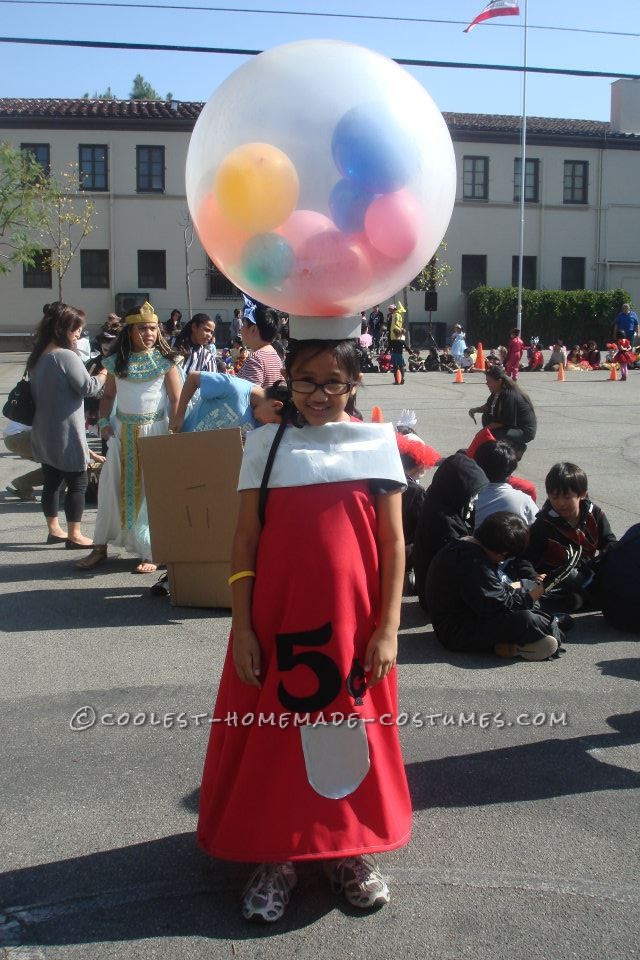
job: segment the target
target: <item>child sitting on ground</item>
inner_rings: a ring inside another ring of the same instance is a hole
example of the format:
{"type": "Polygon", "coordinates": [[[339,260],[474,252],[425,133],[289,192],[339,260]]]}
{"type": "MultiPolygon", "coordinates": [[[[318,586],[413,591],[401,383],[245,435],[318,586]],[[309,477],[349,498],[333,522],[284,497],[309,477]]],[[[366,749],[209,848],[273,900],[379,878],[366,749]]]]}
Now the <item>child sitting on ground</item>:
{"type": "Polygon", "coordinates": [[[535,372],[542,371],[544,363],[543,353],[539,346],[539,337],[532,337],[529,347],[527,348],[528,364],[526,368],[527,372],[535,372]]]}
{"type": "Polygon", "coordinates": [[[473,369],[475,362],[475,357],[472,356],[471,348],[465,348],[461,362],[461,368],[466,371],[469,371],[473,369]]]}
{"type": "Polygon", "coordinates": [[[523,557],[532,564],[537,574],[547,574],[567,559],[570,548],[580,547],[582,551],[579,563],[571,575],[562,584],[562,595],[573,594],[573,608],[578,609],[587,602],[597,606],[596,576],[599,559],[616,540],[604,512],[588,498],[588,483],[586,474],[582,468],[570,462],[561,462],[554,465],[545,478],[545,487],[548,499],[538,514],[530,530],[530,543],[523,557]]]}
{"type": "Polygon", "coordinates": [[[539,609],[538,601],[545,589],[543,584],[535,584],[530,590],[518,583],[511,583],[500,569],[508,557],[516,557],[524,551],[529,539],[529,530],[521,518],[509,512],[495,512],[475,530],[474,536],[452,541],[442,548],[430,564],[426,580],[426,600],[436,636],[443,646],[452,651],[495,654],[502,657],[520,657],[529,661],[544,661],[558,652],[564,636],[557,619],[539,609]]]}

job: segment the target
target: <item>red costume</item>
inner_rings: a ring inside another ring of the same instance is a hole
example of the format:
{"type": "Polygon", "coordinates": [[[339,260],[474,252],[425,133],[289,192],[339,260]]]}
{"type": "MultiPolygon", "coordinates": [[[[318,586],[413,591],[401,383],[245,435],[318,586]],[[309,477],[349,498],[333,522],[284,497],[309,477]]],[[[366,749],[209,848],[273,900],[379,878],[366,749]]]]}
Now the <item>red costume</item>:
{"type": "Polygon", "coordinates": [[[617,342],[618,349],[612,360],[623,365],[629,366],[635,363],[637,358],[631,347],[630,340],[623,338],[617,342]]]}
{"type": "Polygon", "coordinates": [[[510,338],[507,350],[507,357],[505,363],[505,373],[514,379],[517,379],[520,361],[524,350],[524,343],[520,337],[516,336],[510,338]]]}
{"type": "MultiPolygon", "coordinates": [[[[276,457],[258,549],[251,619],[261,647],[261,690],[245,684],[237,677],[229,646],[218,693],[201,790],[198,840],[208,853],[227,860],[273,862],[341,857],[396,849],[408,841],[411,827],[411,806],[395,720],[398,714],[396,669],[358,701],[366,647],[375,628],[380,608],[380,577],[376,535],[375,497],[368,481],[349,465],[355,479],[314,483],[294,478],[295,486],[284,486],[287,471],[296,460],[295,451],[281,449],[276,457]],[[294,717],[330,720],[333,713],[363,717],[371,763],[368,771],[348,793],[335,799],[317,792],[294,717]]],[[[324,427],[285,430],[289,443],[303,442],[305,431],[328,431],[328,427],[349,427],[351,431],[385,431],[384,443],[392,442],[398,466],[390,486],[403,474],[390,425],[331,424],[324,427]]],[[[314,472],[326,473],[317,444],[311,455],[314,472]]],[[[255,487],[255,477],[244,484],[241,473],[241,488],[255,487]]],[[[260,456],[256,476],[262,470],[260,456]]],[[[249,435],[247,449],[255,436],[249,435]]]]}

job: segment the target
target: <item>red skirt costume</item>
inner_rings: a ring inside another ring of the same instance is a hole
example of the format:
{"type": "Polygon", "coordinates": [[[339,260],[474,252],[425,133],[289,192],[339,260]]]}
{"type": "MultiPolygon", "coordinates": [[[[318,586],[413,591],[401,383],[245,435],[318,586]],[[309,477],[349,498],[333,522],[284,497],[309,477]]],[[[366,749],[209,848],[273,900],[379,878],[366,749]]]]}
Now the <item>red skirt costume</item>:
{"type": "Polygon", "coordinates": [[[239,681],[229,645],[219,688],[201,788],[198,841],[209,854],[223,859],[268,862],[330,858],[392,850],[408,842],[411,828],[411,805],[398,736],[397,678],[395,669],[357,704],[357,686],[347,682],[356,661],[363,666],[366,647],[376,625],[380,602],[375,502],[366,479],[270,489],[258,551],[252,609],[253,627],[261,645],[261,691],[239,681]],[[327,719],[336,714],[364,718],[371,767],[354,791],[338,800],[321,795],[310,785],[301,742],[301,728],[295,721],[327,719]]]}

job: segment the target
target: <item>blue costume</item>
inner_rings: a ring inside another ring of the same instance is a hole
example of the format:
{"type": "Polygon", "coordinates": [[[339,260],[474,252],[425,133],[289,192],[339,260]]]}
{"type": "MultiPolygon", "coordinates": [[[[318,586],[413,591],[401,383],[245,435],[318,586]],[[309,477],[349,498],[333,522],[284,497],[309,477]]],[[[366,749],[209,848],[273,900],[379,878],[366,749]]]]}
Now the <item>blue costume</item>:
{"type": "Polygon", "coordinates": [[[255,386],[251,381],[225,374],[201,372],[199,396],[185,420],[183,428],[185,432],[191,432],[247,426],[255,427],[259,425],[254,417],[250,401],[251,393],[255,386]]]}

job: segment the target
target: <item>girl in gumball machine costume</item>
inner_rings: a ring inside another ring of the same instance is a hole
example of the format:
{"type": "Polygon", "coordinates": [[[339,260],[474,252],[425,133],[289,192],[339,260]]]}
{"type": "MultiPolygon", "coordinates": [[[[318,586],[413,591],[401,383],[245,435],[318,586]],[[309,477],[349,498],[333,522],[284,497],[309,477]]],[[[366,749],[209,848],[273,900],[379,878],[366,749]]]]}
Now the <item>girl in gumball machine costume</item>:
{"type": "Polygon", "coordinates": [[[224,859],[261,862],[245,888],[242,910],[246,919],[272,923],[282,917],[296,880],[296,862],[321,859],[333,890],[361,909],[377,908],[389,902],[389,888],[372,855],[405,845],[411,831],[411,806],[395,720],[398,712],[395,664],[404,568],[401,503],[405,480],[391,425],[359,423],[350,416],[360,376],[356,340],[291,340],[285,368],[295,408],[293,421],[249,433],[240,478],[240,511],[232,555],[232,632],[219,690],[202,783],[198,839],[208,853],[224,859]]]}
{"type": "Polygon", "coordinates": [[[389,902],[389,886],[374,857],[408,843],[411,827],[411,806],[398,736],[396,652],[404,567],[401,504],[405,478],[392,425],[355,423],[352,413],[360,377],[357,348],[362,307],[392,299],[429,261],[445,233],[455,201],[456,176],[452,142],[444,120],[424,88],[396,63],[358,46],[323,40],[290,43],[252,58],[222,84],[199,115],[189,147],[186,175],[189,206],[200,240],[218,269],[250,296],[290,314],[290,338],[285,370],[293,407],[281,425],[267,424],[248,435],[240,476],[240,508],[231,561],[232,629],[216,702],[201,791],[198,840],[207,853],[226,860],[260,863],[244,889],[242,909],[245,919],[270,923],[281,919],[295,884],[298,863],[321,860],[333,889],[360,910],[376,909],[389,902]]]}

